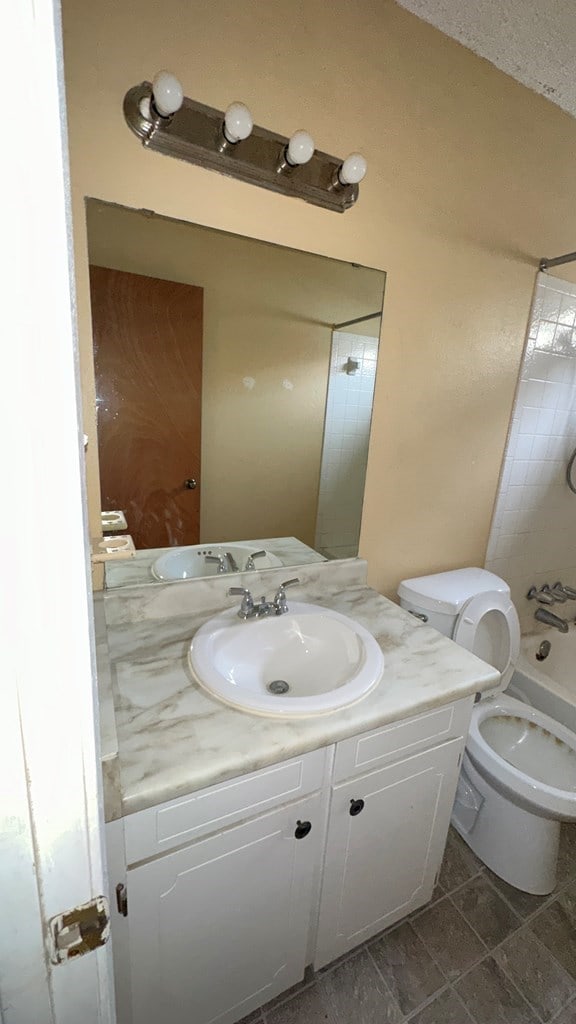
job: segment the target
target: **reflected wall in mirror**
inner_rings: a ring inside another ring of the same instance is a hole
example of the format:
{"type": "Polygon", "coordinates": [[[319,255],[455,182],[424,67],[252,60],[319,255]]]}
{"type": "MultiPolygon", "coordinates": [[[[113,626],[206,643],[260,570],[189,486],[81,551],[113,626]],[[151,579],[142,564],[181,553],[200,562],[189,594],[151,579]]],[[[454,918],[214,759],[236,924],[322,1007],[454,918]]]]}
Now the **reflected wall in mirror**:
{"type": "Polygon", "coordinates": [[[123,585],[356,556],[358,546],[385,276],[378,271],[95,200],[87,200],[87,214],[102,511],[122,510],[138,551],[135,559],[106,566],[107,587],[123,585]]]}

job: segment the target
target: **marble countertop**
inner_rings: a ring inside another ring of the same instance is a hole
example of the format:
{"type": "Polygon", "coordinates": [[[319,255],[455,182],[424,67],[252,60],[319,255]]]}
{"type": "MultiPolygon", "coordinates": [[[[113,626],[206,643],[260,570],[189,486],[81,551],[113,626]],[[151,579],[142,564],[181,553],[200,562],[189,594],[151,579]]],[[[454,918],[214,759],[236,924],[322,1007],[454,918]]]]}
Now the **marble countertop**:
{"type": "MultiPolygon", "coordinates": [[[[164,585],[152,575],[152,565],[157,558],[174,548],[152,548],[137,551],[135,556],[127,562],[107,562],[105,569],[105,577],[107,590],[146,584],[153,585],[164,585]]],[[[284,567],[297,566],[310,563],[326,561],[326,557],[294,537],[252,538],[241,542],[250,545],[254,551],[265,549],[278,557],[284,567]]],[[[201,546],[206,548],[219,547],[226,548],[227,544],[238,542],[220,542],[201,546]]],[[[207,569],[206,578],[217,574],[207,569]]]]}
{"type": "Polygon", "coordinates": [[[358,581],[350,567],[340,572],[340,586],[336,563],[326,563],[326,572],[310,571],[310,577],[292,591],[294,599],[331,607],[356,619],[374,634],[384,652],[386,661],[383,679],[365,698],[348,708],[330,714],[295,720],[256,716],[231,708],[208,695],[192,677],[186,661],[190,639],[203,622],[231,599],[220,599],[209,608],[185,610],[180,599],[180,614],[174,614],[177,588],[169,587],[170,612],[166,605],[160,617],[152,617],[150,597],[134,594],[134,612],[128,615],[117,594],[107,608],[107,641],[110,658],[110,687],[101,688],[107,759],[103,761],[106,820],[112,820],[245,773],[495,686],[499,677],[495,670],[358,581]],[[115,737],[110,731],[110,701],[115,704],[115,737]]]}

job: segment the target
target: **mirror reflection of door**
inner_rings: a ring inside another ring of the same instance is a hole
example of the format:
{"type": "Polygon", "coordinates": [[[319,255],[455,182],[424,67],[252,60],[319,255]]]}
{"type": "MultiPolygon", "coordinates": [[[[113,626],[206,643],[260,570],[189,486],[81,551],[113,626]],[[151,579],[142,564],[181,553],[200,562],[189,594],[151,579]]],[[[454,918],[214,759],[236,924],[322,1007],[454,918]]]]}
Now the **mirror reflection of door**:
{"type": "Polygon", "coordinates": [[[137,549],[198,544],[200,528],[200,486],[203,288],[96,266],[90,266],[90,278],[95,366],[102,509],[123,509],[137,549]]]}

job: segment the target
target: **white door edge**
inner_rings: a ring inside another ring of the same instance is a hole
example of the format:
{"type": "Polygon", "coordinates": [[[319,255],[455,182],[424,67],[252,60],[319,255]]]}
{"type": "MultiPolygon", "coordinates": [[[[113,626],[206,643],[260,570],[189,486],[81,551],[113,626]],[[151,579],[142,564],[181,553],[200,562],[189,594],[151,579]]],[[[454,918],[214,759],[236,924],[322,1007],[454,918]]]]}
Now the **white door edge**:
{"type": "Polygon", "coordinates": [[[110,945],[60,966],[50,965],[46,938],[49,919],[105,892],[100,779],[98,770],[91,606],[84,511],[82,433],[79,417],[77,362],[73,307],[71,227],[59,5],[51,0],[27,0],[5,8],[1,43],[3,73],[14,86],[5,110],[4,200],[0,265],[0,331],[3,365],[0,531],[0,678],[0,771],[3,782],[0,812],[0,868],[4,882],[0,937],[0,1019],[7,1024],[93,1024],[109,1024],[114,1021],[110,945]]]}

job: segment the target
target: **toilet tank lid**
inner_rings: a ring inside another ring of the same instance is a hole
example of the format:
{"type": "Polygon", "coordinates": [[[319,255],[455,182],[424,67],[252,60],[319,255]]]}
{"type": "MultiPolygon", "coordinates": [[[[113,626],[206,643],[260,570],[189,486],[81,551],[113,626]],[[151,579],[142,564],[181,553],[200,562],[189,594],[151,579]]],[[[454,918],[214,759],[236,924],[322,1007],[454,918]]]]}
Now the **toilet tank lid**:
{"type": "Polygon", "coordinates": [[[472,597],[485,592],[495,591],[501,594],[509,595],[510,591],[507,583],[501,578],[485,569],[471,567],[408,579],[401,582],[398,588],[398,597],[425,610],[457,615],[468,600],[472,597]]]}

